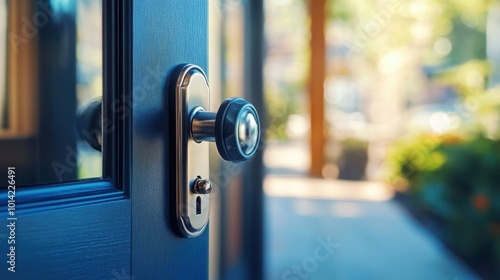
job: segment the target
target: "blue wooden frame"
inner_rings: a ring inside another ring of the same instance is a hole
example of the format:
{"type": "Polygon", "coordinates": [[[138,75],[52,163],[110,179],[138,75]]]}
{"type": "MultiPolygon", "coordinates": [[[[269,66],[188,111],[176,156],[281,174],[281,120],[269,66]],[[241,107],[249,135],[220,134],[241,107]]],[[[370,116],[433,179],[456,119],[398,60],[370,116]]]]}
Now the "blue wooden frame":
{"type": "MultiPolygon", "coordinates": [[[[14,275],[0,267],[0,279],[126,279],[133,277],[148,279],[206,279],[208,275],[208,229],[199,237],[190,239],[177,237],[170,222],[171,213],[169,205],[171,190],[175,188],[173,154],[170,148],[173,138],[167,121],[171,110],[168,87],[171,73],[176,66],[182,63],[192,63],[207,68],[207,2],[202,0],[149,0],[132,2],[131,0],[103,0],[104,50],[104,79],[103,116],[115,127],[103,135],[104,161],[103,178],[30,187],[20,189],[16,194],[17,203],[16,252],[17,271],[14,275]],[[148,76],[154,71],[153,80],[148,76]]],[[[6,204],[7,192],[1,191],[0,196],[0,254],[4,256],[8,228],[1,224],[7,217],[6,204]]]]}
{"type": "MultiPolygon", "coordinates": [[[[0,279],[73,279],[78,277],[100,279],[111,279],[116,274],[126,276],[130,275],[131,253],[131,202],[128,196],[130,169],[125,168],[130,165],[129,129],[132,118],[122,118],[122,114],[132,111],[131,106],[121,107],[121,111],[109,109],[115,100],[127,100],[127,84],[131,79],[130,63],[131,59],[130,53],[131,43],[124,40],[131,37],[131,20],[130,13],[131,1],[103,1],[103,55],[104,91],[103,98],[105,106],[103,115],[116,125],[116,130],[103,134],[105,143],[103,179],[90,179],[78,181],[39,185],[30,187],[16,188],[16,214],[17,218],[16,237],[17,269],[15,275],[5,269],[0,269],[0,279]]],[[[0,193],[0,221],[7,221],[7,191],[3,189],[0,193]]],[[[49,111],[65,105],[64,99],[59,102],[49,99],[42,105],[47,107],[49,111]]],[[[7,226],[0,228],[0,241],[9,234],[7,226]]],[[[41,89],[49,92],[61,85],[49,84],[41,89]]],[[[53,31],[50,24],[40,30],[49,34],[53,31]]],[[[9,247],[1,246],[0,250],[5,258],[3,252],[9,247]]],[[[48,60],[43,67],[52,67],[48,60]]],[[[6,245],[6,242],[0,242],[0,245],[6,245]]],[[[49,44],[47,51],[52,51],[49,44]]]]}

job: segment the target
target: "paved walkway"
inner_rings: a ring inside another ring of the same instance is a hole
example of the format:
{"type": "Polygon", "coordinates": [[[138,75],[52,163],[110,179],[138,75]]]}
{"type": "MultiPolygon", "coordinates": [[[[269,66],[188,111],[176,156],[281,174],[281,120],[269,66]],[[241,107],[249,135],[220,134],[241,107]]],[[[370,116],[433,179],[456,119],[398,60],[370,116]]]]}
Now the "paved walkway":
{"type": "MultiPolygon", "coordinates": [[[[354,182],[312,179],[301,176],[304,172],[300,170],[293,172],[294,166],[278,167],[273,160],[266,162],[275,175],[268,176],[265,183],[266,201],[265,205],[266,229],[265,240],[266,276],[268,280],[281,279],[300,280],[304,279],[373,280],[411,279],[459,280],[478,279],[474,274],[444,248],[432,235],[410,218],[398,204],[391,200],[392,191],[382,184],[366,182],[354,182]]],[[[281,163],[296,164],[276,156],[277,150],[271,146],[266,153],[274,155],[270,159],[279,159],[281,163]]],[[[287,154],[293,156],[294,151],[289,150],[287,154]]]]}

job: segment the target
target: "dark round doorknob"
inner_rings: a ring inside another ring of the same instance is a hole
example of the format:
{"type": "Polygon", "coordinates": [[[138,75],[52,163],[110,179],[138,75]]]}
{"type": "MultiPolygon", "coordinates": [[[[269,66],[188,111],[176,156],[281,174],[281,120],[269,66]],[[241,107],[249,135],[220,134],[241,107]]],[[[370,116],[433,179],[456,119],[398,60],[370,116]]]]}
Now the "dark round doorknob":
{"type": "Polygon", "coordinates": [[[86,104],[82,108],[78,110],[77,117],[77,121],[76,126],[78,135],[80,136],[80,139],[85,141],[93,148],[98,151],[102,151],[102,102],[101,98],[97,98],[90,101],[86,104]]]}
{"type": "Polygon", "coordinates": [[[261,133],[259,116],[254,106],[248,102],[240,98],[228,98],[221,103],[217,113],[209,112],[205,112],[203,108],[198,107],[193,110],[191,117],[191,135],[194,141],[198,142],[205,141],[215,142],[220,155],[224,160],[236,163],[250,159],[256,152],[260,141],[261,133]]]}

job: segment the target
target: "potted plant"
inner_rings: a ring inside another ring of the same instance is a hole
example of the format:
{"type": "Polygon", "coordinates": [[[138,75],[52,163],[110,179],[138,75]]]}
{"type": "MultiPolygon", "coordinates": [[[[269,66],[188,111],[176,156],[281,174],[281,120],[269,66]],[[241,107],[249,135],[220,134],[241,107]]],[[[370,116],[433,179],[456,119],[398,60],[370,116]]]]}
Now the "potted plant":
{"type": "Polygon", "coordinates": [[[347,138],[341,141],[341,149],[340,154],[338,160],[339,176],[338,178],[342,180],[360,180],[364,179],[367,164],[368,160],[368,145],[367,141],[357,138],[347,138]]]}

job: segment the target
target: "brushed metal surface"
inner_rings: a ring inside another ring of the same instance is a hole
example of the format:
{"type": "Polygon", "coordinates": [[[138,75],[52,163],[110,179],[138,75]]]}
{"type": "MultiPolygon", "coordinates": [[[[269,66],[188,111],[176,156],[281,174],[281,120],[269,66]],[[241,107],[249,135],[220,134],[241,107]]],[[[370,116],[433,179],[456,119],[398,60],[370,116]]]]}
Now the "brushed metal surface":
{"type": "Polygon", "coordinates": [[[202,69],[197,65],[185,64],[177,79],[176,92],[176,152],[176,179],[177,219],[180,231],[186,237],[195,237],[201,234],[207,225],[209,216],[209,206],[210,194],[198,194],[191,191],[191,185],[198,176],[204,179],[209,179],[209,144],[206,142],[195,142],[191,136],[191,116],[195,110],[202,108],[207,111],[209,110],[209,88],[206,76],[202,69]],[[201,214],[197,209],[197,199],[199,196],[201,200],[201,214]]]}

